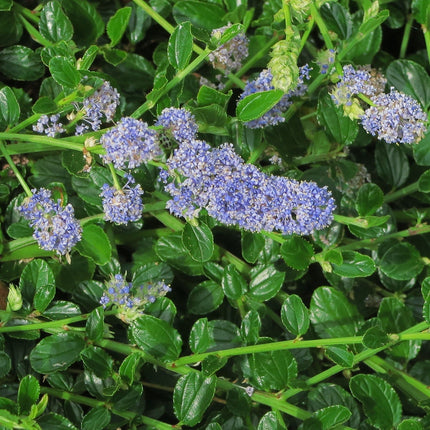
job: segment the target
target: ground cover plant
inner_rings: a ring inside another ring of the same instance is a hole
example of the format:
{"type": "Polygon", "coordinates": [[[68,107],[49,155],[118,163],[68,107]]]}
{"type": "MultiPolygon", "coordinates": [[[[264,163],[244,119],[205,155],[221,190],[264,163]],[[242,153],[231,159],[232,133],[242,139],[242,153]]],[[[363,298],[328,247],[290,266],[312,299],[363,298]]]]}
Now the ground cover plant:
{"type": "Polygon", "coordinates": [[[301,0],[243,0],[23,1],[0,0],[0,220],[0,429],[16,429],[286,429],[316,430],[337,429],[425,430],[430,428],[430,275],[429,197],[430,187],[430,137],[427,112],[430,106],[430,3],[426,0],[301,0]]]}

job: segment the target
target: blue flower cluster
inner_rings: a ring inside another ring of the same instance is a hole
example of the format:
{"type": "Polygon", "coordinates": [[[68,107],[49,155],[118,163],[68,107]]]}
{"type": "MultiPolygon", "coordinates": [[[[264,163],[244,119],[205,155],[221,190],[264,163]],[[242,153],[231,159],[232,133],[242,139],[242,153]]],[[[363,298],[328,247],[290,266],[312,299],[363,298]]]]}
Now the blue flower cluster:
{"type": "Polygon", "coordinates": [[[197,132],[198,128],[193,115],[188,111],[184,109],[170,108],[165,108],[158,117],[157,121],[154,125],[163,127],[171,133],[174,139],[181,143],[193,139],[197,132]]]}
{"type": "Polygon", "coordinates": [[[103,199],[103,208],[105,216],[105,220],[113,222],[117,224],[125,224],[139,220],[142,215],[143,205],[141,197],[144,193],[139,183],[134,187],[130,187],[135,181],[131,175],[125,175],[128,181],[122,189],[118,189],[107,184],[104,184],[100,195],[103,199]]]}
{"type": "Polygon", "coordinates": [[[45,250],[54,251],[61,255],[69,253],[73,246],[81,239],[82,229],[78,221],[74,216],[74,208],[69,204],[64,207],[60,206],[60,201],[54,202],[51,198],[51,191],[43,188],[39,190],[33,189],[33,195],[25,200],[23,204],[18,209],[22,216],[29,221],[34,230],[33,236],[37,241],[40,247],[45,250]]]}
{"type": "Polygon", "coordinates": [[[119,310],[119,317],[128,323],[132,321],[142,314],[145,306],[149,303],[154,303],[156,299],[165,296],[172,289],[162,281],[147,283],[134,290],[131,282],[127,282],[121,274],[116,274],[107,282],[105,291],[100,300],[100,304],[102,304],[105,309],[110,306],[116,306],[119,310]]]}
{"type": "Polygon", "coordinates": [[[42,115],[37,122],[33,127],[34,131],[41,134],[45,134],[50,137],[54,137],[58,134],[65,132],[62,122],[59,122],[60,116],[59,114],[49,116],[47,115],[42,115]]]}
{"type": "MultiPolygon", "coordinates": [[[[292,103],[291,98],[295,96],[301,96],[306,92],[307,86],[305,80],[309,79],[310,68],[307,64],[299,69],[299,76],[297,88],[286,93],[277,104],[260,118],[244,123],[249,128],[262,128],[284,122],[286,120],[282,115],[292,103]]],[[[250,81],[247,83],[243,92],[240,97],[240,100],[251,94],[275,89],[275,88],[272,82],[273,78],[271,71],[267,69],[262,71],[256,80],[250,81]]]]}
{"type": "Polygon", "coordinates": [[[108,81],[104,81],[101,87],[97,89],[94,93],[84,100],[82,109],[85,113],[84,122],[76,126],[75,133],[76,135],[80,135],[88,131],[90,127],[94,132],[100,129],[103,115],[108,123],[113,120],[115,113],[120,101],[120,96],[117,90],[111,86],[108,81]]]}
{"type": "MultiPolygon", "coordinates": [[[[208,58],[214,68],[224,71],[223,72],[225,76],[237,70],[242,66],[242,62],[248,55],[248,48],[249,40],[243,32],[235,36],[227,42],[218,47],[217,49],[210,53],[208,58]]],[[[213,30],[211,34],[212,38],[220,39],[227,29],[231,27],[231,23],[229,25],[213,30]]]]}
{"type": "Polygon", "coordinates": [[[125,117],[114,127],[108,131],[100,138],[100,142],[106,151],[106,154],[101,157],[106,164],[112,162],[116,168],[128,168],[130,169],[138,167],[142,164],[154,159],[162,155],[162,151],[159,145],[156,131],[149,129],[146,123],[130,117],[125,117]]]}
{"type": "Polygon", "coordinates": [[[201,209],[205,208],[210,216],[227,225],[234,225],[251,232],[278,230],[285,234],[310,234],[314,231],[326,227],[332,220],[335,203],[326,187],[321,188],[313,182],[300,182],[282,177],[268,175],[262,172],[254,165],[245,163],[241,157],[236,154],[231,144],[225,144],[218,148],[213,149],[205,142],[198,140],[194,137],[188,140],[183,140],[167,162],[167,171],[161,172],[161,178],[165,183],[165,189],[173,198],[167,203],[167,207],[174,215],[189,218],[196,217],[201,209]]]}
{"type": "Polygon", "coordinates": [[[361,119],[362,124],[364,129],[370,134],[384,140],[388,143],[416,143],[422,139],[427,128],[427,115],[416,100],[405,94],[392,89],[388,94],[379,94],[371,99],[374,104],[367,109],[361,119]]]}

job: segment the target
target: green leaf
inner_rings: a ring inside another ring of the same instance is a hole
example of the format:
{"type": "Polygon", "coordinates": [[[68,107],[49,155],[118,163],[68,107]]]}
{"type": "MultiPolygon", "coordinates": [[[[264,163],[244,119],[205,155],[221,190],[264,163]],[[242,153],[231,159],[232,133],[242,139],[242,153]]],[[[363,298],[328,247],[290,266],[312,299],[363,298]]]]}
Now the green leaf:
{"type": "Polygon", "coordinates": [[[111,415],[108,409],[104,405],[96,408],[90,409],[90,411],[83,417],[81,427],[82,430],[90,430],[99,429],[101,430],[107,426],[111,421],[111,415]]]}
{"type": "Polygon", "coordinates": [[[398,187],[404,184],[408,178],[410,169],[408,160],[406,154],[403,152],[401,147],[397,145],[393,145],[381,142],[377,143],[375,153],[375,159],[377,172],[383,181],[394,187],[398,187]]]}
{"type": "Polygon", "coordinates": [[[252,385],[263,390],[278,390],[285,389],[297,376],[297,362],[289,350],[280,350],[278,351],[271,351],[254,354],[249,358],[250,370],[250,375],[247,375],[249,378],[252,385]]]}
{"type": "Polygon", "coordinates": [[[75,88],[79,84],[80,80],[80,74],[72,63],[69,59],[65,57],[58,56],[52,58],[49,62],[49,67],[51,74],[53,78],[56,82],[64,87],[75,88]]]}
{"type": "Polygon", "coordinates": [[[0,91],[0,127],[4,128],[7,126],[11,126],[18,122],[20,114],[20,107],[15,95],[11,88],[5,85],[0,91]]]}
{"type": "Polygon", "coordinates": [[[202,223],[196,226],[186,223],[182,232],[182,242],[185,248],[193,259],[198,262],[205,262],[211,259],[214,249],[214,245],[212,231],[206,224],[202,223]]]}
{"type": "Polygon", "coordinates": [[[15,45],[10,47],[5,48],[0,51],[0,72],[11,79],[22,81],[34,81],[39,79],[43,76],[45,69],[40,59],[39,54],[26,46],[15,45]]]}
{"type": "Polygon", "coordinates": [[[226,401],[226,405],[228,410],[234,415],[244,417],[248,417],[251,411],[251,403],[250,396],[241,388],[237,387],[232,389],[227,392],[226,401]]]}
{"type": "Polygon", "coordinates": [[[253,233],[246,231],[241,231],[241,243],[242,255],[245,260],[249,263],[254,264],[257,260],[260,253],[263,249],[265,244],[265,240],[263,236],[259,233],[253,233]]]}
{"type": "Polygon", "coordinates": [[[45,5],[40,13],[39,30],[43,37],[50,41],[55,43],[63,40],[67,41],[71,39],[73,35],[73,26],[66,14],[62,10],[60,2],[56,1],[51,1],[45,4],[45,5]]]}
{"type": "Polygon", "coordinates": [[[240,333],[238,327],[233,323],[229,321],[223,320],[213,320],[208,322],[208,325],[212,339],[212,344],[207,351],[214,351],[238,347],[241,343],[240,333]]]}
{"type": "Polygon", "coordinates": [[[44,312],[55,296],[56,289],[55,284],[50,283],[39,286],[36,290],[33,301],[34,307],[36,310],[42,313],[44,312]]]}
{"type": "Polygon", "coordinates": [[[382,206],[384,196],[382,191],[376,184],[368,183],[361,186],[358,192],[356,200],[356,210],[360,216],[364,216],[373,215],[378,208],[382,206]]]}
{"type": "Polygon", "coordinates": [[[205,376],[209,376],[214,374],[219,370],[225,366],[229,358],[225,357],[220,357],[216,355],[211,355],[202,361],[202,372],[205,376]]]}
{"type": "Polygon", "coordinates": [[[343,108],[336,105],[330,95],[327,93],[322,92],[319,97],[317,111],[317,118],[319,122],[332,137],[338,145],[349,145],[354,141],[358,133],[358,127],[357,122],[344,115],[343,108]]]}
{"type": "Polygon", "coordinates": [[[282,424],[278,419],[276,413],[272,411],[265,413],[258,424],[257,430],[285,430],[285,425],[282,419],[282,424]]]}
{"type": "Polygon", "coordinates": [[[36,259],[27,264],[21,275],[19,286],[24,299],[31,305],[35,299],[38,306],[44,310],[53,298],[53,291],[55,295],[55,279],[52,270],[44,260],[36,259]],[[45,301],[43,297],[44,292],[50,296],[45,301]],[[41,292],[37,294],[38,290],[41,292]]]}
{"type": "Polygon", "coordinates": [[[317,428],[323,430],[329,430],[335,428],[341,424],[347,421],[351,416],[351,412],[344,406],[338,405],[334,405],[319,410],[313,413],[311,418],[308,419],[303,422],[303,430],[313,430],[317,428]]]}
{"type": "Polygon", "coordinates": [[[173,9],[173,16],[177,23],[179,23],[190,20],[192,25],[210,31],[220,27],[227,23],[223,21],[223,19],[225,13],[224,9],[217,4],[204,1],[184,0],[175,3],[173,9]]]}
{"type": "Polygon", "coordinates": [[[418,190],[421,192],[427,193],[430,192],[430,170],[427,170],[421,175],[418,181],[418,190]]]}
{"type": "Polygon", "coordinates": [[[102,50],[101,51],[105,60],[110,64],[114,66],[118,65],[126,60],[128,54],[124,51],[119,49],[113,48],[106,48],[102,50]]]}
{"type": "Polygon", "coordinates": [[[254,299],[261,302],[268,300],[276,295],[281,288],[285,278],[285,273],[279,271],[272,265],[260,265],[253,268],[250,273],[251,280],[249,284],[249,296],[254,299]]]}
{"type": "Polygon", "coordinates": [[[414,159],[417,164],[421,166],[430,166],[430,133],[424,134],[424,138],[417,143],[413,145],[413,153],[414,159]]]}
{"type": "Polygon", "coordinates": [[[78,62],[80,66],[80,70],[87,70],[90,68],[99,52],[99,47],[95,45],[90,45],[82,57],[78,62]]]}
{"type": "Polygon", "coordinates": [[[171,35],[169,39],[168,47],[167,51],[169,62],[174,68],[178,70],[182,70],[188,65],[191,58],[193,45],[193,39],[191,31],[191,22],[183,22],[176,27],[171,35]]]}
{"type": "Polygon", "coordinates": [[[282,90],[270,90],[268,91],[264,91],[248,95],[242,99],[237,103],[236,114],[239,120],[246,122],[259,118],[275,106],[285,94],[282,90]]]}
{"type": "Polygon", "coordinates": [[[390,430],[400,422],[402,411],[402,407],[398,396],[389,383],[374,375],[360,374],[351,378],[350,383],[350,389],[352,393],[363,405],[363,409],[371,424],[381,430],[390,430]]]}
{"type": "Polygon", "coordinates": [[[411,244],[405,242],[403,243],[399,243],[391,247],[385,252],[380,261],[380,268],[383,273],[389,277],[398,280],[408,280],[417,276],[422,270],[424,266],[424,263],[418,250],[411,244]]]}
{"type": "Polygon", "coordinates": [[[417,100],[427,109],[430,104],[430,77],[424,68],[414,61],[401,59],[390,63],[385,73],[389,87],[394,86],[399,91],[408,94],[417,100]]]}
{"type": "Polygon", "coordinates": [[[310,322],[309,317],[309,311],[303,303],[301,298],[298,296],[293,294],[286,298],[282,306],[281,311],[281,318],[282,322],[289,332],[297,336],[300,336],[306,333],[309,327],[310,322]]]}
{"type": "Polygon", "coordinates": [[[85,331],[88,338],[93,341],[97,341],[103,339],[104,329],[104,312],[103,307],[97,307],[91,312],[87,320],[86,325],[85,331]]]}
{"type": "Polygon", "coordinates": [[[173,403],[174,413],[182,425],[193,426],[199,423],[202,419],[204,413],[210,404],[215,393],[216,383],[216,377],[212,376],[206,377],[201,374],[196,372],[192,372],[181,377],[177,382],[174,389],[173,398],[173,403]]]}
{"type": "Polygon", "coordinates": [[[412,0],[412,11],[415,18],[418,23],[423,24],[428,28],[429,28],[429,23],[430,5],[427,1],[428,0],[412,0]]]}
{"type": "Polygon", "coordinates": [[[0,11],[8,11],[12,8],[13,4],[13,0],[0,0],[0,11]]]}
{"type": "Polygon", "coordinates": [[[56,413],[51,412],[43,415],[38,419],[38,423],[42,429],[47,430],[59,430],[57,429],[66,430],[77,430],[77,428],[66,418],[61,415],[56,413]]]}
{"type": "Polygon", "coordinates": [[[424,430],[424,429],[419,419],[411,418],[403,420],[399,425],[398,424],[397,430],[424,430]]]}
{"type": "Polygon", "coordinates": [[[201,318],[194,323],[190,331],[189,343],[191,351],[194,353],[202,353],[206,351],[209,347],[214,345],[214,344],[207,318],[201,318]]]}
{"type": "Polygon", "coordinates": [[[360,26],[358,30],[358,35],[360,35],[360,39],[361,39],[367,34],[368,34],[374,30],[382,24],[389,16],[389,10],[385,9],[379,12],[376,16],[371,17],[371,18],[364,21],[360,26]]]}
{"type": "Polygon", "coordinates": [[[134,352],[127,356],[121,364],[119,370],[119,375],[128,385],[132,385],[138,375],[137,373],[139,368],[143,364],[143,360],[141,354],[136,352],[134,352]]]}
{"type": "Polygon", "coordinates": [[[2,351],[0,351],[0,378],[4,377],[8,374],[11,369],[11,360],[9,356],[6,352],[2,351]]]}
{"type": "MultiPolygon", "coordinates": [[[[32,108],[33,113],[40,114],[49,114],[55,112],[57,109],[57,104],[49,97],[43,96],[38,99],[35,103],[32,108]]],[[[81,154],[80,153],[81,158],[83,158],[81,154]]]]}
{"type": "Polygon", "coordinates": [[[238,299],[244,295],[247,289],[247,284],[245,280],[235,267],[231,264],[225,267],[222,279],[221,285],[225,295],[230,299],[234,300],[238,299]]]}
{"type": "Polygon", "coordinates": [[[243,340],[249,345],[255,344],[258,342],[260,330],[262,325],[260,316],[256,310],[249,310],[245,316],[242,320],[240,330],[240,334],[243,340]]]}
{"type": "Polygon", "coordinates": [[[343,262],[339,265],[333,264],[333,272],[338,275],[346,278],[365,277],[369,276],[375,272],[376,268],[375,264],[372,258],[354,251],[342,251],[343,262]]]}
{"type": "Polygon", "coordinates": [[[346,368],[350,368],[353,366],[354,356],[347,348],[346,346],[331,346],[326,348],[326,353],[327,357],[337,364],[341,366],[346,368]]]}
{"type": "Polygon", "coordinates": [[[77,305],[73,303],[66,301],[54,301],[50,307],[44,311],[43,315],[51,319],[56,320],[70,317],[80,315],[81,311],[77,305]]]}
{"type": "Polygon", "coordinates": [[[349,39],[352,33],[352,29],[353,25],[351,16],[348,11],[345,7],[338,3],[326,3],[321,6],[320,11],[321,15],[325,22],[329,31],[336,33],[343,41],[349,39]]]}
{"type": "Polygon", "coordinates": [[[131,331],[134,342],[143,350],[147,353],[163,360],[173,360],[177,359],[181,351],[182,341],[178,332],[166,322],[149,315],[143,315],[131,323],[131,331]]]}
{"type": "Polygon", "coordinates": [[[359,313],[354,305],[349,302],[341,292],[331,287],[319,287],[313,293],[310,305],[310,318],[314,326],[315,330],[320,337],[342,337],[355,335],[362,321],[362,317],[359,313]]]}
{"type": "Polygon", "coordinates": [[[227,92],[226,94],[213,88],[203,85],[202,84],[197,95],[197,103],[201,106],[207,106],[215,103],[224,109],[226,109],[228,103],[232,95],[232,91],[227,92]]]}
{"type": "Polygon", "coordinates": [[[113,360],[111,356],[101,348],[94,346],[89,346],[81,351],[80,355],[84,365],[86,369],[92,372],[100,378],[106,378],[112,375],[113,370],[112,368],[113,364],[113,360]]]}
{"type": "Polygon", "coordinates": [[[101,227],[94,224],[85,224],[83,227],[82,237],[81,241],[77,243],[76,248],[81,255],[88,257],[98,265],[104,265],[111,260],[112,247],[106,234],[101,227]]]}
{"type": "Polygon", "coordinates": [[[38,380],[32,375],[27,375],[21,379],[19,386],[18,392],[18,396],[19,414],[29,414],[32,405],[35,405],[39,398],[40,392],[40,386],[38,380]]]}
{"type": "Polygon", "coordinates": [[[390,340],[386,333],[380,326],[375,326],[368,329],[365,333],[363,337],[363,345],[368,348],[373,349],[381,347],[385,345],[390,342],[390,340]]]}
{"type": "Polygon", "coordinates": [[[130,19],[131,13],[131,7],[124,7],[116,11],[116,12],[109,20],[106,27],[107,33],[111,41],[110,43],[110,47],[113,47],[119,43],[128,25],[130,19]]]}
{"type": "Polygon", "coordinates": [[[43,374],[59,372],[66,369],[80,358],[80,352],[85,346],[85,341],[83,337],[77,334],[70,332],[63,333],[52,335],[41,340],[31,352],[30,355],[30,362],[33,369],[37,372],[43,374]]]}
{"type": "Polygon", "coordinates": [[[286,264],[296,270],[303,270],[307,269],[311,261],[311,259],[314,254],[313,248],[311,244],[303,238],[297,236],[293,236],[286,239],[284,243],[282,244],[280,249],[280,253],[286,264]]]}
{"type": "Polygon", "coordinates": [[[189,294],[187,304],[188,311],[193,314],[199,315],[206,314],[213,311],[219,307],[223,301],[224,296],[223,290],[219,284],[210,280],[202,282],[194,287],[189,294]]]}

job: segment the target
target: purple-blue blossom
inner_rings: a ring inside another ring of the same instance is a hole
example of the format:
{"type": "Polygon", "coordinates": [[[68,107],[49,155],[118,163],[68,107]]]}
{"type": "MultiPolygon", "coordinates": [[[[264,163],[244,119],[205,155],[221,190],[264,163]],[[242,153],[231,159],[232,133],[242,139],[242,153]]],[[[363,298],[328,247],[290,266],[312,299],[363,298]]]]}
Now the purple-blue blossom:
{"type": "Polygon", "coordinates": [[[50,137],[54,137],[57,135],[65,132],[62,122],[59,122],[60,117],[59,113],[54,115],[42,115],[37,122],[33,127],[33,131],[41,134],[45,134],[50,137]]]}
{"type": "Polygon", "coordinates": [[[30,226],[34,229],[34,237],[42,249],[56,252],[60,255],[64,255],[70,252],[73,246],[81,239],[82,229],[79,222],[74,216],[74,210],[71,204],[67,204],[64,208],[60,205],[60,201],[54,202],[51,197],[51,191],[43,188],[38,190],[34,189],[32,191],[33,195],[25,199],[23,203],[18,209],[22,216],[29,221],[30,226]]]}
{"type": "Polygon", "coordinates": [[[113,163],[115,167],[119,169],[126,168],[132,169],[157,158],[162,155],[162,151],[160,147],[156,132],[148,127],[147,123],[141,121],[130,117],[125,117],[114,127],[105,133],[100,139],[100,143],[107,152],[101,157],[105,163],[113,163]]]}
{"type": "Polygon", "coordinates": [[[361,118],[361,122],[366,132],[388,143],[418,143],[422,138],[427,128],[428,117],[416,100],[405,94],[392,89],[389,94],[379,94],[371,98],[374,105],[369,107],[364,113],[361,118]]]}
{"type": "Polygon", "coordinates": [[[100,195],[103,199],[103,209],[106,220],[118,224],[127,224],[139,220],[142,216],[143,205],[141,196],[143,195],[143,191],[139,183],[133,187],[129,186],[135,182],[131,175],[127,175],[128,182],[121,190],[107,184],[104,184],[100,195]]]}
{"type": "Polygon", "coordinates": [[[183,108],[165,108],[158,117],[158,119],[155,125],[161,126],[170,131],[174,138],[179,142],[187,141],[195,139],[198,129],[194,116],[187,110],[183,108]]]}

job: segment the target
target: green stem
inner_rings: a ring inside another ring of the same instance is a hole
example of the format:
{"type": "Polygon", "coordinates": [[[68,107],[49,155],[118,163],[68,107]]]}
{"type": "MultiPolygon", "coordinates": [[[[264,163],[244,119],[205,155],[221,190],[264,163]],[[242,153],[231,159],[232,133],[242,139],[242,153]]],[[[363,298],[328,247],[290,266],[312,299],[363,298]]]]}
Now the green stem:
{"type": "Polygon", "coordinates": [[[358,97],[370,106],[376,106],[370,98],[361,93],[360,94],[359,92],[358,97]]]}
{"type": "Polygon", "coordinates": [[[392,193],[387,194],[384,198],[384,203],[388,203],[403,197],[408,196],[413,193],[419,191],[419,187],[418,182],[420,181],[417,181],[398,190],[392,193]]]}
{"type": "Polygon", "coordinates": [[[408,45],[410,37],[411,30],[413,22],[414,19],[412,14],[411,13],[408,17],[405,27],[403,36],[400,49],[399,58],[401,59],[405,58],[408,45]]]}
{"type": "Polygon", "coordinates": [[[311,16],[308,22],[307,28],[306,29],[301,39],[299,53],[301,53],[313,29],[313,28],[315,21],[314,17],[312,16],[311,16]]]}
{"type": "Polygon", "coordinates": [[[204,61],[211,51],[207,49],[205,50],[196,58],[184,69],[180,71],[178,71],[171,81],[170,81],[161,89],[151,96],[151,92],[150,94],[151,98],[141,105],[136,111],[131,114],[131,117],[138,118],[142,116],[145,112],[154,107],[159,99],[166,94],[180,82],[204,61]]]}
{"type": "Polygon", "coordinates": [[[427,27],[423,24],[422,26],[422,30],[424,35],[424,39],[425,41],[428,58],[429,63],[430,61],[430,33],[427,27]]]}
{"type": "Polygon", "coordinates": [[[14,173],[28,197],[30,197],[33,195],[29,187],[22,176],[12,159],[6,150],[4,143],[0,140],[0,150],[10,167],[14,173]]]}
{"type": "Polygon", "coordinates": [[[49,47],[53,46],[53,43],[49,41],[41,35],[39,31],[33,27],[33,25],[28,22],[26,18],[22,15],[19,15],[19,18],[25,28],[30,35],[33,40],[34,40],[41,45],[45,47],[49,47]]]}
{"type": "MultiPolygon", "coordinates": [[[[14,133],[6,132],[0,132],[0,140],[13,140],[33,143],[37,143],[56,147],[57,148],[69,149],[82,152],[84,146],[83,144],[63,139],[58,139],[46,136],[14,133]]],[[[89,152],[94,148],[88,148],[89,152]]]]}
{"type": "Polygon", "coordinates": [[[36,14],[32,11],[24,7],[18,3],[16,2],[14,2],[13,7],[18,10],[20,14],[25,17],[28,21],[32,21],[34,24],[38,24],[39,22],[39,18],[37,14],[36,14]]]}
{"type": "Polygon", "coordinates": [[[113,163],[108,163],[109,169],[110,170],[114,185],[114,187],[118,190],[122,190],[122,188],[119,182],[117,173],[116,172],[113,163]]]}

